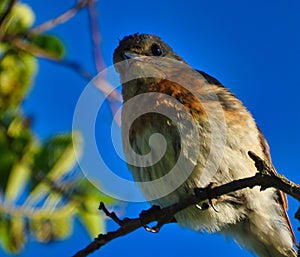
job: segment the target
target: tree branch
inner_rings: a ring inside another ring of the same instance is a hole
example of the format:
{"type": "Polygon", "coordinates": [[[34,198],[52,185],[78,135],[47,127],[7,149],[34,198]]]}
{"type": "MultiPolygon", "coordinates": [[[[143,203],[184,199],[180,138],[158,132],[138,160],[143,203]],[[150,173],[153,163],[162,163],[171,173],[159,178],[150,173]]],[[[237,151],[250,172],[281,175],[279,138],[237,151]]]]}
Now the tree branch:
{"type": "Polygon", "coordinates": [[[300,202],[300,185],[293,182],[289,180],[285,177],[283,175],[277,174],[274,170],[268,163],[252,152],[249,152],[249,155],[251,158],[255,163],[257,169],[261,174],[261,175],[266,177],[264,179],[258,180],[256,185],[261,186],[263,190],[270,187],[273,187],[291,196],[300,202]]]}
{"type": "Polygon", "coordinates": [[[89,21],[90,19],[91,35],[93,48],[94,60],[95,61],[96,69],[98,73],[104,69],[105,65],[104,65],[102,56],[101,51],[101,46],[100,48],[101,42],[101,37],[98,26],[97,14],[96,5],[95,7],[96,1],[97,0],[90,0],[88,5],[89,21]]]}
{"type": "MultiPolygon", "coordinates": [[[[259,172],[254,176],[233,181],[223,185],[212,188],[211,187],[195,189],[195,194],[188,197],[179,202],[168,207],[162,208],[163,209],[153,207],[141,213],[139,218],[125,218],[121,221],[114,213],[110,213],[105,207],[103,203],[100,204],[100,209],[104,211],[106,215],[114,220],[120,227],[116,230],[105,234],[101,234],[91,243],[86,247],[75,254],[74,257],[81,257],[86,256],[105,245],[112,240],[130,233],[139,228],[144,227],[149,231],[154,232],[158,232],[161,227],[165,224],[172,222],[175,214],[190,206],[195,205],[203,201],[219,197],[225,194],[246,188],[252,188],[256,186],[261,186],[261,190],[272,187],[276,188],[292,196],[300,202],[300,186],[290,181],[281,175],[279,175],[271,169],[267,162],[266,162],[252,152],[249,152],[249,156],[253,159],[259,172]],[[157,225],[154,227],[149,229],[146,224],[156,221],[157,225]]],[[[298,216],[300,216],[300,210],[299,212],[298,216]]]]}
{"type": "Polygon", "coordinates": [[[55,62],[54,63],[64,67],[68,68],[72,70],[80,76],[88,81],[91,81],[94,77],[94,75],[92,74],[87,70],[82,67],[79,63],[75,61],[69,60],[63,59],[65,60],[56,60],[46,59],[53,62],[55,62]]]}
{"type": "MultiPolygon", "coordinates": [[[[102,55],[101,48],[101,36],[98,24],[98,15],[96,7],[96,0],[90,0],[88,4],[89,22],[90,20],[91,35],[93,52],[95,65],[96,67],[97,73],[101,72],[105,72],[105,66],[102,55]]],[[[109,82],[102,79],[98,79],[94,80],[96,87],[100,89],[106,95],[109,102],[110,108],[113,114],[115,121],[119,126],[120,122],[116,120],[116,116],[114,115],[119,108],[118,105],[122,102],[122,98],[120,94],[117,90],[113,89],[112,85],[109,82]]]]}
{"type": "Polygon", "coordinates": [[[90,0],[81,0],[83,1],[78,1],[76,5],[72,8],[66,11],[60,15],[39,25],[32,29],[28,31],[28,34],[40,34],[55,27],[60,24],[64,23],[74,17],[79,10],[87,6],[90,0]]]}

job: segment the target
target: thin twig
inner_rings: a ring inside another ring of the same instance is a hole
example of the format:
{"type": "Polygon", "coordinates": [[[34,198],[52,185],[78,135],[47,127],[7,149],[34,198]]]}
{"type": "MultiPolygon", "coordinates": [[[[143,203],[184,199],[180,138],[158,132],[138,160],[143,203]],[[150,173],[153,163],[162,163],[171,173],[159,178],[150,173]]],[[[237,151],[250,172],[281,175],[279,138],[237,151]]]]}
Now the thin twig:
{"type": "MultiPolygon", "coordinates": [[[[96,69],[98,73],[104,70],[105,66],[103,61],[103,57],[101,51],[101,36],[98,24],[98,18],[96,6],[96,0],[91,0],[88,5],[89,17],[90,20],[91,34],[93,48],[93,52],[96,69]]],[[[100,89],[107,97],[109,101],[110,108],[117,124],[120,125],[118,121],[115,118],[115,114],[119,108],[118,105],[122,102],[122,98],[120,94],[117,90],[113,90],[112,85],[108,81],[101,79],[97,79],[93,82],[95,82],[96,87],[100,89]]]]}
{"type": "Polygon", "coordinates": [[[272,170],[267,163],[254,154],[249,152],[249,156],[253,159],[260,170],[255,176],[241,179],[213,188],[209,187],[204,189],[202,188],[195,189],[195,194],[188,197],[177,203],[165,208],[151,208],[148,210],[142,212],[142,218],[124,219],[121,222],[122,225],[116,230],[105,234],[101,234],[91,243],[86,247],[75,254],[74,257],[82,257],[86,256],[105,245],[112,240],[130,233],[135,230],[142,227],[151,222],[156,221],[160,229],[164,224],[172,222],[172,218],[177,213],[188,207],[212,198],[217,198],[223,195],[249,187],[250,188],[257,186],[261,186],[262,190],[271,187],[276,188],[292,196],[300,202],[300,186],[275,173],[267,172],[272,170]],[[165,223],[162,221],[168,221],[165,223]]]}
{"type": "Polygon", "coordinates": [[[123,225],[123,221],[119,219],[117,215],[116,216],[115,212],[112,212],[108,211],[108,210],[102,201],[99,206],[99,210],[102,210],[105,214],[106,216],[110,218],[119,225],[121,226],[123,225]]]}
{"type": "Polygon", "coordinates": [[[253,152],[249,152],[249,154],[250,158],[254,161],[257,169],[262,175],[267,175],[267,179],[263,179],[259,181],[257,181],[257,185],[261,186],[263,190],[264,189],[269,187],[273,187],[278,189],[283,192],[291,196],[297,200],[300,201],[300,185],[293,182],[289,180],[285,177],[283,175],[277,174],[269,164],[254,153],[253,152]]]}
{"type": "Polygon", "coordinates": [[[90,22],[91,32],[92,41],[93,47],[93,51],[96,68],[97,72],[99,72],[103,70],[105,65],[104,66],[101,50],[101,36],[99,30],[100,32],[98,25],[98,17],[96,7],[96,0],[90,0],[88,4],[88,10],[90,22]]]}
{"type": "Polygon", "coordinates": [[[34,56],[42,58],[44,58],[52,60],[58,60],[61,59],[54,54],[49,51],[45,50],[44,49],[21,38],[17,36],[11,35],[5,35],[3,40],[16,48],[24,51],[33,55],[34,56]]]}
{"type": "Polygon", "coordinates": [[[80,76],[89,81],[93,79],[94,77],[95,76],[85,69],[78,63],[74,61],[68,60],[64,60],[59,58],[50,52],[43,49],[31,43],[21,39],[21,38],[10,35],[6,35],[5,37],[5,41],[9,43],[13,46],[19,49],[31,54],[36,57],[43,58],[56,64],[63,66],[72,70],[80,76]]]}
{"type": "Polygon", "coordinates": [[[54,63],[70,69],[72,70],[80,76],[88,81],[92,80],[94,77],[94,75],[89,72],[89,71],[85,69],[78,63],[74,61],[70,60],[54,60],[48,59],[49,61],[53,61],[54,63]]]}
{"type": "Polygon", "coordinates": [[[101,247],[109,242],[114,239],[128,234],[129,233],[141,227],[142,227],[142,225],[139,218],[134,218],[136,219],[130,219],[126,220],[129,221],[121,227],[115,231],[109,232],[106,234],[101,234],[90,244],[87,247],[80,251],[75,254],[74,257],[82,257],[86,256],[90,254],[101,247]]]}
{"type": "Polygon", "coordinates": [[[76,5],[72,8],[66,11],[60,15],[39,25],[32,29],[28,31],[28,34],[40,34],[53,28],[60,24],[67,22],[69,20],[76,15],[77,12],[81,9],[87,6],[90,0],[81,0],[83,1],[78,1],[76,5]]]}

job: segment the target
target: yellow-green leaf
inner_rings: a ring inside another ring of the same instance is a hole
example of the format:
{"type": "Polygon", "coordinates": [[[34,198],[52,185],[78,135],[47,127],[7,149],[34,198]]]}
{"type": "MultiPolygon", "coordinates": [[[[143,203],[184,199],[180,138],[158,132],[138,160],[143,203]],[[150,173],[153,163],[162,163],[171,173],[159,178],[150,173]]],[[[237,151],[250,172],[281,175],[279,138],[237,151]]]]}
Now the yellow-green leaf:
{"type": "Polygon", "coordinates": [[[25,225],[25,223],[23,219],[19,217],[11,217],[9,232],[10,238],[10,250],[15,253],[18,253],[22,248],[23,250],[26,239],[25,230],[26,230],[25,225]]]}
{"type": "Polygon", "coordinates": [[[64,239],[71,235],[72,231],[72,221],[71,217],[61,217],[63,218],[56,219],[52,219],[53,227],[53,233],[54,239],[64,239]]]}
{"type": "Polygon", "coordinates": [[[48,242],[54,240],[60,239],[64,239],[69,236],[72,232],[72,220],[70,216],[57,218],[55,217],[55,213],[52,213],[54,214],[48,217],[50,218],[32,220],[31,223],[31,229],[34,233],[38,241],[43,242],[48,242]]]}
{"type": "Polygon", "coordinates": [[[11,34],[17,34],[31,27],[35,19],[35,17],[34,13],[29,5],[21,3],[16,3],[13,7],[11,12],[7,18],[5,22],[6,22],[4,29],[7,32],[11,34]]]}
{"type": "Polygon", "coordinates": [[[5,54],[0,60],[0,109],[6,109],[12,106],[18,106],[28,91],[32,82],[37,67],[36,60],[33,56],[24,52],[18,52],[10,51],[5,54]]]}
{"type": "MultiPolygon", "coordinates": [[[[38,153],[35,161],[36,167],[39,171],[46,171],[43,175],[49,181],[56,183],[73,168],[76,162],[76,158],[74,148],[79,148],[81,147],[79,134],[77,137],[73,137],[73,141],[71,135],[61,135],[50,139],[49,141],[45,143],[40,152],[38,153]]],[[[38,202],[51,192],[51,186],[46,183],[39,183],[32,191],[25,203],[31,206],[35,206],[38,202]]]]}
{"type": "Polygon", "coordinates": [[[25,229],[25,223],[23,219],[19,217],[7,217],[1,216],[0,219],[0,238],[2,246],[3,249],[7,252],[13,253],[17,253],[22,249],[24,248],[25,240],[26,242],[25,229]]]}
{"type": "Polygon", "coordinates": [[[7,220],[2,214],[0,217],[0,240],[2,247],[6,252],[10,252],[10,240],[8,230],[9,232],[10,227],[9,220],[7,220]]]}
{"type": "Polygon", "coordinates": [[[92,239],[93,238],[95,237],[99,234],[105,231],[105,222],[104,224],[105,219],[102,214],[98,211],[99,201],[100,200],[96,198],[91,196],[86,196],[83,209],[79,210],[79,218],[87,230],[92,239]]]}
{"type": "Polygon", "coordinates": [[[31,173],[30,166],[26,161],[27,160],[22,160],[14,165],[12,169],[7,183],[5,195],[5,202],[12,202],[16,201],[23,192],[26,186],[31,173]]]}

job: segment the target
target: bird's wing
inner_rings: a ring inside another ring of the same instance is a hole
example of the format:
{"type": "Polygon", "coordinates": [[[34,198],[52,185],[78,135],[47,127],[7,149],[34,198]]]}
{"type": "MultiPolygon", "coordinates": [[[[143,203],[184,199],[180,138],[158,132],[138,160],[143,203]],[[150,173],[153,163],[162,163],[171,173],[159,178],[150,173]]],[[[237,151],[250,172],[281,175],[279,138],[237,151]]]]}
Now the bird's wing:
{"type": "Polygon", "coordinates": [[[206,73],[202,71],[198,70],[195,70],[206,79],[209,84],[213,84],[218,86],[222,86],[223,88],[223,86],[220,81],[206,73]]]}
{"type": "MultiPolygon", "coordinates": [[[[288,207],[288,202],[286,194],[279,190],[278,191],[278,201],[280,205],[281,205],[283,209],[283,213],[285,217],[290,231],[292,236],[293,241],[297,246],[297,243],[293,229],[289,218],[287,213],[288,207]]],[[[271,155],[270,154],[270,149],[268,144],[264,136],[259,128],[257,126],[259,133],[259,139],[261,143],[261,146],[265,156],[266,157],[268,162],[272,165],[271,155]]],[[[272,166],[272,172],[277,173],[274,167],[272,166]]]]}
{"type": "MultiPolygon", "coordinates": [[[[278,191],[278,202],[282,207],[284,216],[285,216],[287,223],[295,245],[297,245],[297,243],[294,232],[293,231],[290,220],[287,214],[288,207],[288,203],[286,194],[279,190],[278,191]]],[[[262,150],[263,150],[264,155],[268,162],[272,165],[271,155],[270,152],[270,148],[264,136],[258,126],[257,127],[259,134],[259,138],[262,150]]],[[[208,74],[202,71],[198,70],[196,71],[206,79],[209,84],[213,84],[218,86],[220,87],[224,87],[220,81],[208,74]]],[[[274,167],[272,167],[272,171],[276,174],[276,171],[274,167]]]]}

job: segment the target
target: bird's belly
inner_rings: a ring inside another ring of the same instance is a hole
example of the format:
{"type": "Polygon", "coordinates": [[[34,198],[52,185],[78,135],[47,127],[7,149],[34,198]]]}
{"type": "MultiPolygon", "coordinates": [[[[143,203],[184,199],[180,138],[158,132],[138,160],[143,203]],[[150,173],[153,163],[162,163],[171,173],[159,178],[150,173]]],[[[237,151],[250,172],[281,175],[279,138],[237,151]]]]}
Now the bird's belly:
{"type": "MultiPolygon", "coordinates": [[[[155,205],[165,207],[178,202],[193,194],[195,187],[205,187],[209,184],[202,181],[208,181],[214,185],[220,185],[236,179],[253,175],[256,171],[254,164],[247,154],[248,150],[258,151],[258,147],[248,148],[247,144],[251,145],[251,137],[245,137],[244,140],[245,149],[243,149],[237,139],[231,141],[227,140],[220,160],[215,160],[219,164],[207,169],[207,160],[211,152],[211,137],[210,132],[199,127],[199,132],[201,129],[201,141],[200,148],[195,156],[190,156],[195,152],[191,151],[182,152],[183,158],[178,164],[178,159],[181,150],[180,145],[177,141],[180,140],[174,131],[162,123],[158,126],[153,126],[145,125],[145,120],[140,124],[144,129],[139,129],[140,133],[135,132],[131,137],[131,150],[124,149],[125,155],[128,159],[132,149],[141,155],[149,154],[151,151],[150,159],[148,160],[151,165],[129,165],[135,181],[144,183],[139,183],[140,188],[148,201],[155,205]],[[157,142],[153,141],[151,150],[149,146],[149,137],[159,131],[162,134],[167,145],[163,157],[159,161],[152,165],[151,160],[157,160],[157,153],[161,153],[163,145],[159,137],[157,142]],[[166,178],[171,172],[177,173],[170,179],[164,179],[159,183],[155,183],[162,178],[166,178]]],[[[261,193],[258,188],[252,190],[246,189],[233,193],[228,196],[213,201],[213,207],[208,204],[208,208],[202,209],[196,206],[189,207],[176,215],[177,222],[181,225],[196,230],[217,231],[246,217],[247,209],[247,199],[251,197],[254,206],[260,206],[266,201],[271,202],[273,191],[269,190],[261,193]]],[[[192,139],[190,145],[191,150],[196,147],[192,139]]],[[[234,135],[228,134],[228,138],[234,138],[234,135]]],[[[234,131],[228,131],[228,133],[234,133],[234,131]]],[[[136,163],[140,161],[137,158],[136,163]]]]}

